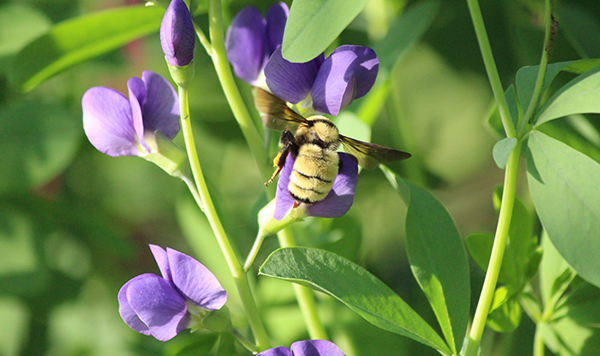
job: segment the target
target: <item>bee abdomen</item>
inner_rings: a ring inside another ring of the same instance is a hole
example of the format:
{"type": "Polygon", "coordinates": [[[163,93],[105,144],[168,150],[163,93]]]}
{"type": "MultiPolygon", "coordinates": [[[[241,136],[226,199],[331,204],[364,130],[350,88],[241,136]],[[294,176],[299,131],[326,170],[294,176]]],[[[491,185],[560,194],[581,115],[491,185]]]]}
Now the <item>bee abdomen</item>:
{"type": "Polygon", "coordinates": [[[312,204],[322,200],[328,195],[332,188],[339,169],[339,158],[336,151],[322,150],[316,150],[308,145],[302,147],[294,165],[293,170],[290,176],[290,182],[288,186],[289,192],[296,201],[308,204],[312,204]]]}

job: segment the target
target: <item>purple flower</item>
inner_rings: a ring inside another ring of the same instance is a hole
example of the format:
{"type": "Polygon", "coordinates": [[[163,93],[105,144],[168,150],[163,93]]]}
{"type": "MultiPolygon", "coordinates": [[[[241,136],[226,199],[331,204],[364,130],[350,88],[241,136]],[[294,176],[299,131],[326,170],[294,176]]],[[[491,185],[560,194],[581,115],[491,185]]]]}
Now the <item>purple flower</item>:
{"type": "Polygon", "coordinates": [[[149,245],[163,277],[150,273],[140,275],[128,281],[118,292],[119,312],[126,324],[139,333],[152,336],[161,341],[166,341],[171,339],[184,329],[194,327],[200,323],[202,318],[211,312],[222,308],[227,299],[227,295],[215,276],[204,266],[193,258],[175,250],[169,248],[165,250],[155,245],[149,245]]]}
{"type": "Polygon", "coordinates": [[[345,354],[332,342],[325,340],[307,340],[294,342],[289,350],[285,347],[277,347],[260,353],[256,356],[345,356],[345,354]]]}
{"type": "Polygon", "coordinates": [[[172,0],[165,13],[160,28],[160,39],[162,48],[167,60],[171,65],[181,67],[188,65],[192,60],[194,56],[195,38],[195,32],[190,13],[186,5],[183,0],[172,0]]]}
{"type": "MultiPolygon", "coordinates": [[[[334,181],[332,189],[324,199],[311,205],[306,206],[305,214],[309,216],[332,218],[343,216],[349,210],[352,205],[358,179],[358,165],[347,153],[338,153],[340,160],[340,167],[337,175],[334,181]]],[[[289,192],[288,187],[295,160],[291,155],[288,155],[283,168],[279,175],[277,186],[274,218],[280,221],[290,210],[296,202],[289,192]]]]}
{"type": "Polygon", "coordinates": [[[113,89],[104,87],[93,87],[84,94],[82,101],[84,130],[90,142],[100,151],[111,156],[144,156],[152,152],[152,148],[156,133],[159,132],[170,140],[174,138],[179,131],[179,110],[177,94],[169,82],[158,74],[144,70],[142,78],[134,77],[128,80],[129,99],[119,92],[113,89]]]}
{"type": "Polygon", "coordinates": [[[236,76],[250,84],[255,85],[269,57],[282,42],[285,25],[289,11],[286,4],[279,2],[270,6],[266,14],[266,18],[263,18],[259,10],[253,6],[244,7],[233,19],[227,32],[225,44],[228,58],[233,67],[236,76]]]}
{"type": "Polygon", "coordinates": [[[284,100],[294,104],[307,100],[312,100],[313,108],[318,112],[336,115],[345,108],[355,99],[364,96],[374,85],[378,72],[379,62],[375,53],[371,48],[351,45],[345,45],[337,48],[324,60],[322,55],[307,63],[292,63],[284,59],[279,47],[271,56],[264,69],[267,84],[272,93],[284,100]]]}

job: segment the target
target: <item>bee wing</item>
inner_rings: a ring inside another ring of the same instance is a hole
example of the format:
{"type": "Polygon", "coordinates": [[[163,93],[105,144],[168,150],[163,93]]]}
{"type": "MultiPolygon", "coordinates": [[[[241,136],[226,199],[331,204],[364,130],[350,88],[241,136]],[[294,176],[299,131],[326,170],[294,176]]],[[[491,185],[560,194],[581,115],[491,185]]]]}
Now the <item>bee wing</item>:
{"type": "Polygon", "coordinates": [[[275,130],[289,130],[293,129],[300,124],[307,122],[307,120],[287,106],[286,102],[274,95],[259,87],[255,87],[253,90],[255,100],[255,104],[261,116],[263,123],[267,128],[275,130]]]}
{"type": "Polygon", "coordinates": [[[350,138],[346,136],[340,135],[340,140],[343,145],[346,152],[353,155],[357,158],[359,165],[367,169],[372,169],[378,166],[379,163],[387,163],[407,159],[411,157],[409,153],[401,151],[381,145],[365,142],[350,138]]]}

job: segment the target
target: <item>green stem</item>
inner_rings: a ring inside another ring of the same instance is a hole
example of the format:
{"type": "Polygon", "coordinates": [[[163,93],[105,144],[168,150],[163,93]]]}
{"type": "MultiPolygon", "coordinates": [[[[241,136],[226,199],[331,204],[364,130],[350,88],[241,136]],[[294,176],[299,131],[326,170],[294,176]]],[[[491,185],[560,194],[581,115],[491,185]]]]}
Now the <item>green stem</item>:
{"type": "Polygon", "coordinates": [[[259,352],[261,351],[257,349],[256,345],[252,344],[249,340],[236,329],[235,328],[230,331],[233,336],[247,349],[250,351],[255,354],[259,352]]]}
{"type": "MultiPolygon", "coordinates": [[[[307,287],[294,283],[293,286],[299,306],[301,310],[306,323],[310,338],[313,339],[328,339],[327,333],[320,320],[316,307],[313,291],[307,287]]],[[[283,247],[292,247],[296,246],[293,235],[289,227],[282,230],[277,234],[280,246],[283,247]]]]}
{"type": "Polygon", "coordinates": [[[536,328],[534,339],[533,352],[533,356],[544,356],[545,352],[545,344],[543,338],[542,331],[540,326],[542,325],[538,324],[536,328]]]}
{"type": "Polygon", "coordinates": [[[202,205],[204,211],[226,260],[231,273],[235,281],[241,299],[249,320],[250,324],[255,336],[258,349],[262,350],[267,349],[270,345],[266,332],[259,315],[249,284],[246,273],[245,274],[227,237],[219,218],[209,193],[198,158],[189,114],[188,93],[187,89],[179,87],[179,93],[182,128],[183,134],[193,175],[202,205]]]}
{"type": "Polygon", "coordinates": [[[522,132],[524,125],[528,123],[532,117],[537,107],[544,81],[548,62],[549,50],[549,45],[552,40],[552,11],[551,0],[545,0],[545,36],[539,68],[532,96],[526,112],[523,119],[519,125],[519,132],[522,132]]]}
{"type": "MultiPolygon", "coordinates": [[[[221,5],[220,0],[209,0],[210,35],[212,50],[211,55],[217,74],[229,104],[250,148],[264,181],[268,180],[272,174],[266,152],[261,138],[253,122],[243,99],[238,89],[226,55],[221,5]]],[[[318,317],[313,292],[304,286],[294,285],[297,299],[306,321],[311,338],[327,339],[327,335],[318,317]]],[[[286,237],[279,238],[280,246],[285,247],[296,246],[292,234],[288,232],[280,234],[286,237]]],[[[272,190],[269,195],[273,198],[272,190]]]]}
{"type": "Polygon", "coordinates": [[[499,110],[500,115],[507,137],[516,137],[516,130],[511,119],[510,113],[506,99],[504,95],[504,91],[494,59],[490,44],[485,27],[481,11],[477,0],[467,0],[468,5],[474,27],[488,77],[492,88],[493,94],[499,110]]]}
{"type": "Polygon", "coordinates": [[[468,343],[465,356],[475,356],[479,347],[496,286],[508,237],[508,233],[511,221],[516,191],[517,179],[522,142],[518,141],[510,156],[506,167],[504,185],[498,222],[490,259],[480,297],[475,313],[472,325],[468,339],[468,343]]]}
{"type": "Polygon", "coordinates": [[[223,26],[221,4],[220,0],[210,0],[209,4],[210,32],[212,51],[210,54],[223,90],[235,117],[250,148],[252,154],[259,167],[260,172],[264,181],[267,181],[270,177],[269,159],[263,146],[262,138],[253,122],[249,112],[238,89],[226,55],[223,26]]]}

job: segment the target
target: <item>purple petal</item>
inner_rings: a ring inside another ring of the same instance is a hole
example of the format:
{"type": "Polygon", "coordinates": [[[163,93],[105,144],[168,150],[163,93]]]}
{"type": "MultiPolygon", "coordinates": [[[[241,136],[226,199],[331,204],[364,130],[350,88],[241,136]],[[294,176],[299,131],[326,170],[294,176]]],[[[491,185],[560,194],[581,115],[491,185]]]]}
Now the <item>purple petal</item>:
{"type": "Polygon", "coordinates": [[[130,306],[144,324],[149,328],[150,334],[160,341],[165,341],[169,340],[175,336],[189,325],[189,319],[185,300],[172,286],[168,281],[154,274],[144,274],[133,279],[126,290],[126,298],[130,306]]]}
{"type": "Polygon", "coordinates": [[[131,105],[125,96],[114,89],[102,87],[95,87],[88,90],[84,95],[82,99],[83,119],[83,124],[85,132],[90,142],[100,151],[111,156],[136,156],[142,154],[137,147],[137,139],[132,116],[131,105]]]}
{"type": "Polygon", "coordinates": [[[144,127],[145,131],[159,131],[164,134],[167,138],[172,139],[176,136],[180,129],[179,116],[180,118],[179,100],[176,92],[172,85],[163,77],[151,71],[144,71],[142,75],[142,80],[145,84],[146,90],[145,100],[143,102],[142,108],[144,127]]]}
{"type": "Polygon", "coordinates": [[[286,4],[282,2],[278,2],[269,7],[266,14],[266,29],[268,48],[267,52],[269,56],[274,52],[276,48],[282,44],[285,27],[289,13],[289,10],[286,4]]]}
{"type": "Polygon", "coordinates": [[[262,352],[256,355],[259,356],[293,356],[289,349],[285,347],[276,347],[278,348],[273,348],[262,352]]]}
{"type": "Polygon", "coordinates": [[[167,248],[167,252],[173,283],[185,297],[206,310],[218,310],[224,305],[227,299],[226,291],[222,287],[216,277],[204,266],[199,262],[191,257],[175,250],[167,248]]]}
{"type": "Polygon", "coordinates": [[[273,53],[267,63],[264,70],[267,84],[272,93],[285,101],[295,104],[305,99],[310,92],[318,72],[319,66],[323,60],[323,55],[305,63],[292,63],[286,60],[282,56],[281,47],[278,47],[273,53]]]}
{"type": "Polygon", "coordinates": [[[375,53],[371,48],[360,46],[347,46],[339,46],[325,61],[321,67],[315,81],[312,91],[312,97],[315,109],[319,111],[335,115],[350,104],[353,99],[363,97],[372,87],[375,82],[377,76],[379,63],[375,53]]]}
{"type": "Polygon", "coordinates": [[[149,246],[154,257],[158,265],[162,275],[165,280],[172,282],[171,270],[170,269],[167,253],[164,249],[156,245],[149,244],[149,246]]]}
{"type": "Polygon", "coordinates": [[[190,13],[186,5],[183,0],[172,0],[164,15],[160,29],[160,39],[162,48],[169,63],[175,66],[184,66],[189,64],[192,60],[194,56],[195,38],[195,32],[190,13]]]}
{"type": "Polygon", "coordinates": [[[150,148],[146,144],[143,137],[145,129],[144,125],[144,121],[142,109],[142,104],[146,97],[146,87],[144,83],[139,77],[133,77],[128,80],[127,84],[129,92],[129,99],[131,107],[134,127],[139,141],[142,146],[149,152],[150,148]]]}
{"type": "Polygon", "coordinates": [[[265,62],[268,57],[267,46],[266,24],[259,10],[253,6],[246,6],[233,19],[228,29],[225,42],[226,49],[228,60],[232,65],[236,76],[249,83],[254,85],[262,70],[265,62]]]}
{"type": "Polygon", "coordinates": [[[345,356],[345,354],[333,343],[327,340],[307,340],[303,341],[299,341],[295,342],[291,345],[291,351],[294,356],[345,356]]]}
{"type": "Polygon", "coordinates": [[[286,158],[285,164],[279,175],[276,192],[276,196],[275,211],[273,216],[276,220],[280,220],[288,213],[295,203],[294,198],[290,194],[288,188],[290,178],[295,160],[290,153],[286,158]]]}
{"type": "Polygon", "coordinates": [[[138,332],[146,335],[150,335],[150,330],[138,316],[132,308],[129,303],[127,299],[127,291],[131,284],[137,280],[141,278],[146,278],[143,274],[128,281],[120,290],[118,294],[119,312],[124,322],[134,330],[138,332]]]}
{"type": "Polygon", "coordinates": [[[311,216],[330,218],[334,218],[342,216],[349,210],[352,205],[358,180],[358,165],[347,153],[338,153],[340,160],[340,168],[333,185],[332,189],[325,199],[307,207],[306,211],[306,215],[311,216]]]}

